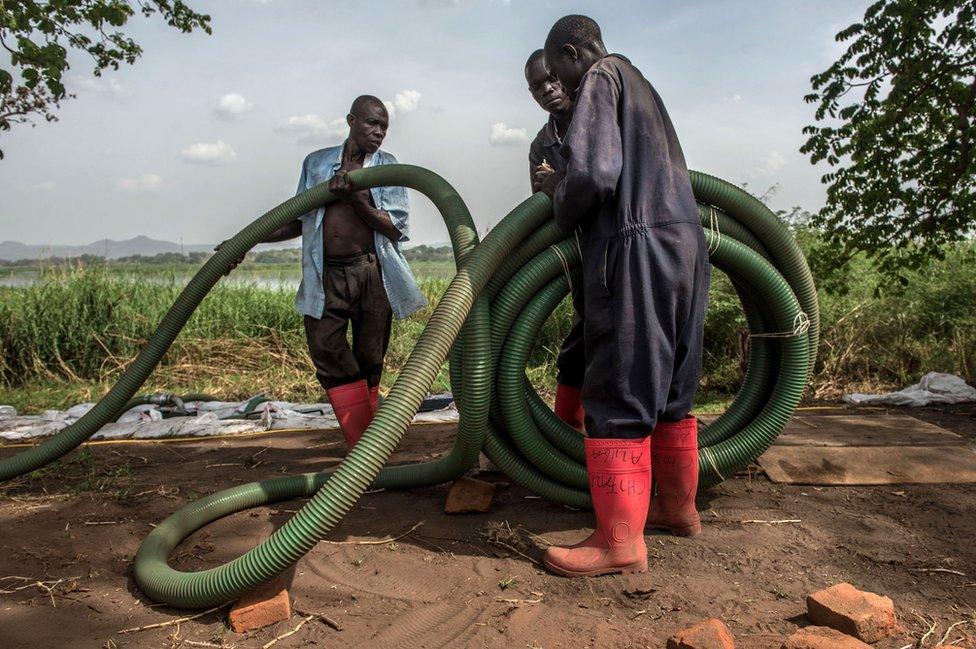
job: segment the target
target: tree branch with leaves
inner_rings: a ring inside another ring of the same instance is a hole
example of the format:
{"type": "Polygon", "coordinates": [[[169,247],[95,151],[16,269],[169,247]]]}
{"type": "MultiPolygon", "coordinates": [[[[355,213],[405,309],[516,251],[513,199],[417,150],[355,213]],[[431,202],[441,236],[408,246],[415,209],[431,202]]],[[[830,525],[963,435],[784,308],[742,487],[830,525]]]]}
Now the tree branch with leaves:
{"type": "Polygon", "coordinates": [[[90,56],[94,64],[93,75],[100,76],[105,69],[118,69],[121,63],[134,64],[143,51],[140,45],[120,30],[138,13],[145,17],[159,16],[171,27],[188,34],[196,29],[211,33],[210,16],[195,12],[181,0],[76,0],[0,0],[0,51],[8,55],[9,63],[0,68],[0,131],[9,131],[14,124],[33,124],[33,120],[56,121],[53,110],[59,107],[60,101],[72,96],[67,92],[63,82],[64,73],[69,69],[68,56],[70,51],[80,51],[90,56]]]}
{"type": "Polygon", "coordinates": [[[815,268],[824,271],[840,268],[856,254],[864,253],[874,260],[887,279],[907,283],[905,271],[921,269],[930,258],[943,258],[945,246],[972,235],[976,224],[976,7],[975,0],[878,0],[867,9],[863,20],[836,34],[837,42],[849,42],[846,52],[827,70],[811,78],[812,91],[804,100],[817,105],[815,120],[820,124],[803,128],[808,138],[801,149],[814,163],[825,162],[831,167],[822,179],[827,186],[827,203],[812,222],[824,232],[825,244],[814,257],[815,268]]]}

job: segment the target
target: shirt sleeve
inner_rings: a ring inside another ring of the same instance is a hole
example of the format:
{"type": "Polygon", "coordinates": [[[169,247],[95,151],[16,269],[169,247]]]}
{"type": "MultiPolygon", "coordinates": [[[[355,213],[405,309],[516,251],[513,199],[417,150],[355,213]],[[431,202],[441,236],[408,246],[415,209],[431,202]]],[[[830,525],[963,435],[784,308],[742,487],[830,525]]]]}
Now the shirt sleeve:
{"type": "Polygon", "coordinates": [[[532,186],[534,178],[534,172],[536,167],[542,163],[542,150],[541,139],[538,135],[530,145],[528,157],[529,165],[529,175],[530,187],[532,186]]]}
{"type": "Polygon", "coordinates": [[[622,168],[622,146],[618,113],[619,89],[616,80],[609,74],[601,70],[595,70],[585,78],[578,92],[571,124],[559,152],[567,162],[566,176],[556,189],[554,197],[555,220],[561,229],[571,231],[581,224],[593,205],[603,202],[612,196],[616,190],[622,168]]]}
{"type": "MultiPolygon", "coordinates": [[[[382,193],[382,204],[378,208],[388,213],[393,225],[400,232],[399,242],[405,242],[409,240],[409,202],[407,189],[403,187],[385,187],[382,193]]],[[[391,154],[386,154],[383,164],[396,164],[398,160],[391,154]]]]}
{"type": "Polygon", "coordinates": [[[303,160],[300,177],[296,191],[296,196],[306,190],[307,175],[306,168],[307,168],[308,156],[303,160]]]}
{"type": "MultiPolygon", "coordinates": [[[[305,156],[307,157],[303,160],[300,177],[296,191],[296,195],[300,194],[306,190],[307,178],[307,171],[309,156],[305,156]]],[[[314,210],[297,217],[299,220],[303,219],[307,216],[310,216],[314,214],[314,210]]]]}

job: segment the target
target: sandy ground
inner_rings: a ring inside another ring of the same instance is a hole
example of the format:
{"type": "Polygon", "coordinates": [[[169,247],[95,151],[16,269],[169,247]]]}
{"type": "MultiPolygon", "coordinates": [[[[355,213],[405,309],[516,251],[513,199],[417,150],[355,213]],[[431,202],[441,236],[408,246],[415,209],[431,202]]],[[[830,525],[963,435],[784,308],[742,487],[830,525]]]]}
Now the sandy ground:
{"type": "MultiPolygon", "coordinates": [[[[298,562],[290,592],[299,611],[326,615],[342,627],[339,632],[315,618],[272,646],[479,647],[663,647],[669,634],[704,618],[718,616],[727,622],[741,647],[778,647],[785,636],[806,623],[804,597],[812,591],[843,581],[893,597],[906,633],[875,645],[882,649],[906,647],[936,624],[923,646],[935,645],[952,623],[976,619],[976,486],[918,485],[828,488],[772,485],[760,474],[739,476],[699,495],[706,531],[694,541],[656,534],[649,537],[650,573],[575,581],[547,575],[537,564],[545,544],[577,541],[591,525],[591,515],[541,501],[494,472],[478,476],[499,484],[491,513],[450,517],[441,512],[448,486],[367,494],[331,537],[298,562]],[[423,523],[395,542],[362,545],[400,535],[423,523]],[[798,521],[772,524],[745,521],[798,521]]],[[[135,551],[153,525],[195,497],[233,484],[336,464],[342,451],[338,432],[289,434],[241,439],[95,445],[73,455],[62,468],[5,487],[0,493],[0,637],[1,647],[261,647],[298,626],[300,617],[244,636],[229,631],[223,609],[177,624],[124,633],[120,630],[173,621],[191,613],[151,604],[135,587],[130,572],[135,551]]],[[[302,505],[294,502],[237,514],[196,533],[176,550],[172,563],[183,569],[201,569],[233,558],[260,541],[302,505]]],[[[449,445],[451,427],[427,426],[411,429],[393,461],[429,459],[449,445]]],[[[976,439],[976,423],[966,406],[910,413],[976,439]]],[[[960,646],[976,647],[976,621],[954,627],[948,638],[960,646]]]]}

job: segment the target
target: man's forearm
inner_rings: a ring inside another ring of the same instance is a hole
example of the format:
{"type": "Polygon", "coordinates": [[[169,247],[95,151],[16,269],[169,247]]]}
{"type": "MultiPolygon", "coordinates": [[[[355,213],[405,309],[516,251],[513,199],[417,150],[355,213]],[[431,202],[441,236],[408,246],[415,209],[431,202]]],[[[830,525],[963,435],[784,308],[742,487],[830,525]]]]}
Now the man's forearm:
{"type": "Polygon", "coordinates": [[[297,219],[280,227],[264,239],[263,243],[274,243],[289,240],[301,235],[302,231],[301,221],[297,219]]]}
{"type": "Polygon", "coordinates": [[[363,201],[359,201],[354,204],[354,212],[360,218],[373,230],[385,236],[393,241],[397,241],[401,238],[401,233],[394,225],[388,213],[378,209],[363,201]]]}

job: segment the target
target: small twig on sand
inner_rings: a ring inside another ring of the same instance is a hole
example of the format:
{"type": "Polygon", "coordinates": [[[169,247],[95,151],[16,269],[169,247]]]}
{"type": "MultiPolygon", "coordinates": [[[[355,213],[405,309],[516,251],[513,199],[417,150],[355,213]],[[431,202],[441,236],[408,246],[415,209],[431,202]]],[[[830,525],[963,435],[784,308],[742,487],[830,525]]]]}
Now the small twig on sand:
{"type": "Polygon", "coordinates": [[[507,520],[502,523],[489,523],[485,536],[488,544],[503,548],[520,556],[528,560],[537,565],[542,565],[540,561],[527,555],[514,545],[515,542],[523,546],[523,541],[512,527],[507,520]]]}
{"type": "Polygon", "coordinates": [[[326,615],[312,612],[295,608],[294,610],[301,615],[311,617],[317,619],[337,631],[343,630],[340,624],[326,615]]]}
{"type": "Polygon", "coordinates": [[[281,635],[276,637],[263,645],[262,644],[262,649],[267,649],[281,640],[295,634],[308,622],[314,618],[314,616],[308,616],[303,619],[294,629],[281,635]]]}
{"type": "Polygon", "coordinates": [[[945,645],[947,642],[950,634],[953,629],[958,626],[966,624],[976,624],[976,616],[972,619],[966,620],[962,620],[953,624],[949,626],[939,643],[941,645],[945,645]]]}
{"type": "MultiPolygon", "coordinates": [[[[917,647],[921,647],[929,636],[935,632],[937,626],[937,622],[933,620],[930,627],[923,636],[919,639],[915,645],[917,647]]],[[[918,614],[913,612],[912,614],[917,618],[925,625],[929,625],[930,621],[918,614]]]]}
{"type": "Polygon", "coordinates": [[[118,631],[117,634],[124,634],[152,629],[165,627],[177,624],[198,618],[229,606],[229,602],[194,615],[158,623],[125,629],[118,631]]]}
{"type": "Polygon", "coordinates": [[[965,577],[967,575],[962,572],[954,570],[942,568],[910,568],[909,571],[912,572],[935,573],[944,573],[956,575],[965,577]]]}
{"type": "Polygon", "coordinates": [[[71,582],[81,577],[69,577],[56,580],[43,581],[25,577],[15,576],[7,576],[5,577],[0,577],[0,580],[9,579],[30,582],[24,585],[8,589],[0,590],[0,594],[12,594],[19,591],[35,587],[45,592],[51,600],[52,607],[56,609],[55,589],[64,582],[71,582]]]}
{"type": "Polygon", "coordinates": [[[751,519],[747,520],[737,521],[743,524],[765,524],[769,525],[782,524],[791,524],[802,523],[801,519],[792,519],[772,520],[768,520],[751,519]]]}
{"type": "Polygon", "coordinates": [[[48,586],[43,582],[39,581],[35,582],[36,586],[46,591],[50,599],[52,604],[52,608],[56,608],[56,601],[54,597],[54,589],[65,580],[63,579],[58,579],[52,586],[48,586]]]}
{"type": "Polygon", "coordinates": [[[537,565],[542,565],[541,562],[534,558],[529,556],[510,545],[500,540],[491,541],[492,544],[500,546],[508,550],[513,552],[537,565]]]}
{"type": "Polygon", "coordinates": [[[83,521],[84,525],[94,526],[101,525],[107,525],[111,524],[114,525],[119,523],[116,521],[83,521]]]}
{"type": "Polygon", "coordinates": [[[517,606],[522,603],[531,604],[539,603],[543,600],[539,599],[526,599],[508,598],[496,597],[495,600],[497,602],[508,603],[517,606]]]}
{"type": "Polygon", "coordinates": [[[395,537],[381,540],[369,541],[335,541],[325,540],[321,542],[329,544],[340,545],[348,544],[353,545],[380,545],[390,543],[405,537],[407,536],[424,524],[425,521],[421,521],[405,532],[395,537]]]}
{"type": "Polygon", "coordinates": [[[522,528],[528,536],[541,542],[549,546],[556,545],[551,541],[550,541],[544,537],[540,536],[522,528]]]}

